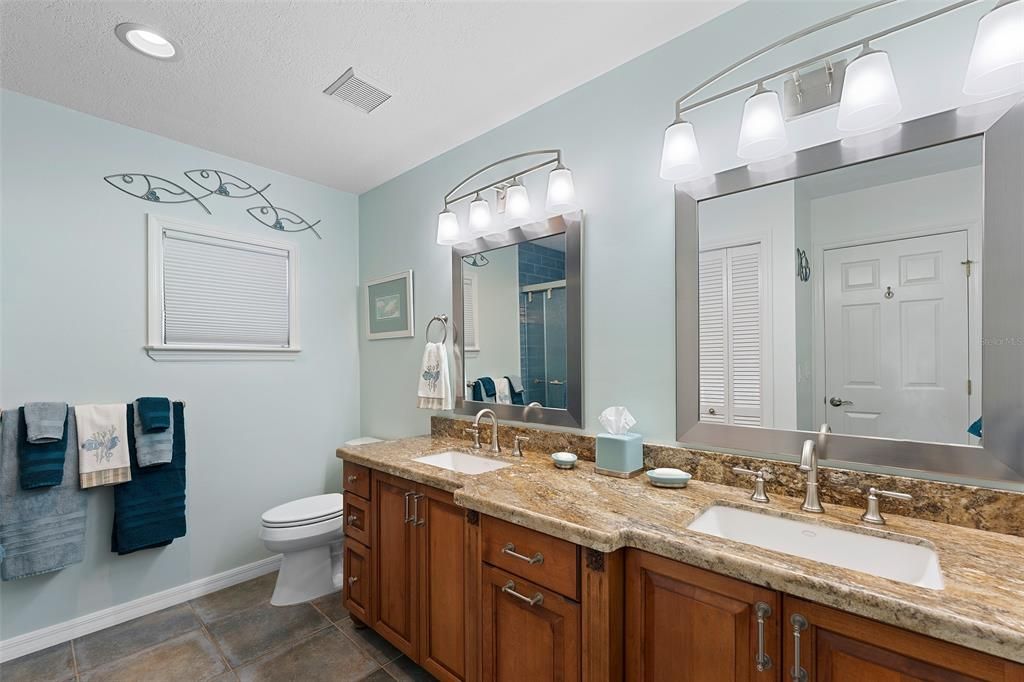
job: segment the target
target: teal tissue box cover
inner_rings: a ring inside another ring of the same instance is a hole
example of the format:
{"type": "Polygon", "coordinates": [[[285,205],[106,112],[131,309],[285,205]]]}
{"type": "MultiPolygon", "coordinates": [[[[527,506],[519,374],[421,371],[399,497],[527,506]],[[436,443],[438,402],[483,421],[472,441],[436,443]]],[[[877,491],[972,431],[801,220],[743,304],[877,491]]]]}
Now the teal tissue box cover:
{"type": "Polygon", "coordinates": [[[631,473],[643,469],[643,438],[641,434],[629,433],[619,435],[603,433],[596,436],[596,466],[600,469],[625,473],[631,473]]]}

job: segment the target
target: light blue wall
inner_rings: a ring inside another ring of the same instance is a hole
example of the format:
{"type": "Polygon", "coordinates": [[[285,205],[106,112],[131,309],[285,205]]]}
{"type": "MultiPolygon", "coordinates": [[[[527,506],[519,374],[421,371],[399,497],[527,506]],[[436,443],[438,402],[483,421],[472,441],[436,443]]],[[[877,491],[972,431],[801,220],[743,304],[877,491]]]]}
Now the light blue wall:
{"type": "MultiPolygon", "coordinates": [[[[441,197],[462,177],[499,158],[531,149],[562,148],[585,213],[584,263],[585,429],[598,430],[597,414],[608,405],[626,405],[638,420],[636,430],[654,441],[675,441],[674,216],[672,187],[657,177],[663,129],[672,121],[674,100],[704,79],[747,54],[783,36],[866,2],[801,2],[793,0],[757,0],[745,4],[680,37],[360,196],[360,269],[364,279],[410,268],[415,269],[418,338],[369,342],[360,339],[362,431],[386,437],[428,432],[430,413],[415,409],[414,389],[425,321],[434,313],[451,312],[450,251],[433,243],[441,197]]],[[[993,3],[982,2],[886,41],[904,100],[903,121],[962,104],[961,78],[977,20],[993,3]]],[[[911,1],[854,20],[742,70],[747,79],[783,67],[823,48],[841,44],[934,8],[934,3],[911,1]]],[[[743,94],[693,116],[709,171],[736,166],[735,147],[743,94]]],[[[793,148],[802,148],[836,138],[834,109],[790,123],[788,127],[793,148]]],[[[544,176],[527,184],[535,203],[542,202],[544,176]]]]}
{"type": "Polygon", "coordinates": [[[269,556],[258,537],[261,513],[272,506],[301,496],[339,490],[340,476],[334,448],[359,432],[357,333],[357,197],[4,90],[0,96],[2,172],[2,391],[4,408],[32,400],[65,400],[71,403],[125,402],[141,395],[166,395],[187,401],[188,467],[188,535],[166,548],[119,557],[109,552],[113,497],[109,488],[90,491],[85,562],[53,574],[0,584],[0,640],[236,567],[269,556]],[[257,236],[292,240],[300,248],[301,353],[294,362],[156,363],[143,352],[146,328],[146,212],[150,211],[257,236]],[[254,182],[272,183],[271,198],[309,218],[323,218],[320,242],[310,232],[283,237],[250,219],[245,200],[210,199],[211,217],[195,205],[152,205],[119,192],[102,181],[103,176],[120,172],[147,172],[184,183],[183,170],[207,167],[222,169],[254,182]]]}

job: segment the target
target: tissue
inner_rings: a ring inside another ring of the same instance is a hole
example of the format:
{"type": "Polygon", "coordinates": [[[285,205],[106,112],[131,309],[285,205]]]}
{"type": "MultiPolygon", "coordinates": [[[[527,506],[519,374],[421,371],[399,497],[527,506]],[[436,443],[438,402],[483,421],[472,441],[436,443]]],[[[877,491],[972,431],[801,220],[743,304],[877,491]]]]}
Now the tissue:
{"type": "Polygon", "coordinates": [[[599,421],[608,433],[616,435],[622,435],[628,433],[629,429],[636,424],[636,420],[624,406],[613,406],[605,409],[599,416],[599,421]]]}

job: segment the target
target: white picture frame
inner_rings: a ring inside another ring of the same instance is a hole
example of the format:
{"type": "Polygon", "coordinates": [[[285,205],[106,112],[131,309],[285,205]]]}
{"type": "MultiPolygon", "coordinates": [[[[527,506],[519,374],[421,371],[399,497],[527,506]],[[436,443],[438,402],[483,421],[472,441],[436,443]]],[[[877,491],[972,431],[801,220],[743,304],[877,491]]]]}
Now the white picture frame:
{"type": "Polygon", "coordinates": [[[415,331],[413,270],[412,269],[367,281],[363,287],[365,333],[368,340],[377,340],[414,337],[415,331]]]}

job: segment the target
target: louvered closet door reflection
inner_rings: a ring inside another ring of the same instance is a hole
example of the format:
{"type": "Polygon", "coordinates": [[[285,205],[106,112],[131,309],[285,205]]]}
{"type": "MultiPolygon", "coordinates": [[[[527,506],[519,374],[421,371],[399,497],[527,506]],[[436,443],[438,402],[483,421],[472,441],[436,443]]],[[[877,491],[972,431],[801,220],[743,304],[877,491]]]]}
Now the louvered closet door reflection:
{"type": "Polygon", "coordinates": [[[700,381],[701,421],[753,426],[762,425],[763,401],[763,328],[762,323],[763,301],[762,284],[763,274],[761,245],[760,243],[701,252],[699,263],[700,350],[700,381]]]}

